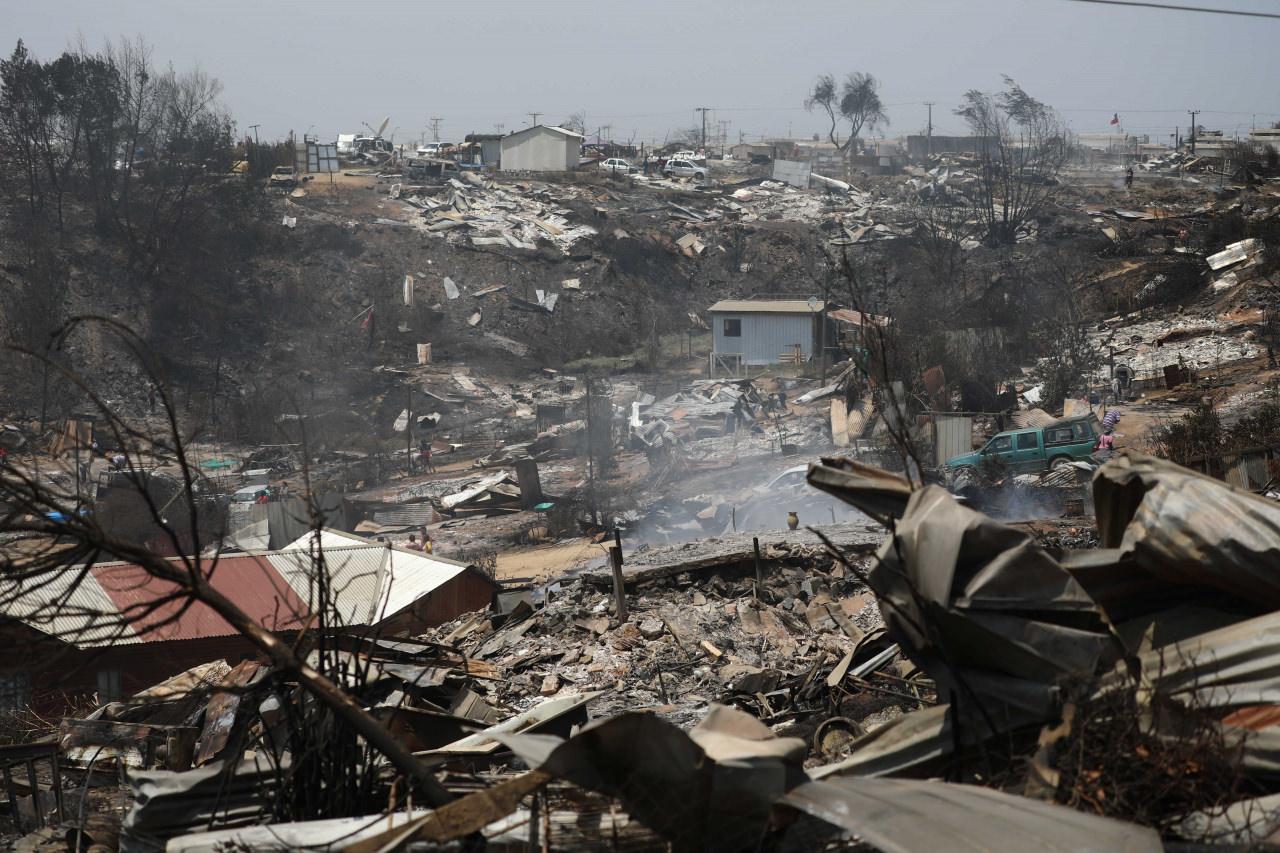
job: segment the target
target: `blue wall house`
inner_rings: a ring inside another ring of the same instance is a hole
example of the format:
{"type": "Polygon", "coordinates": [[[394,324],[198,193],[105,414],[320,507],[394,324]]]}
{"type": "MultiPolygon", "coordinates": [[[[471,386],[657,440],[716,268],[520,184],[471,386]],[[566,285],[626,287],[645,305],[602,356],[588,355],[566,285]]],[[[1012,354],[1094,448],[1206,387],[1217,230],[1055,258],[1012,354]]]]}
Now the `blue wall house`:
{"type": "Polygon", "coordinates": [[[709,308],[713,333],[713,366],[717,360],[724,369],[738,361],[745,366],[803,362],[811,359],[817,351],[819,338],[819,319],[824,306],[820,300],[722,300],[709,308]]]}

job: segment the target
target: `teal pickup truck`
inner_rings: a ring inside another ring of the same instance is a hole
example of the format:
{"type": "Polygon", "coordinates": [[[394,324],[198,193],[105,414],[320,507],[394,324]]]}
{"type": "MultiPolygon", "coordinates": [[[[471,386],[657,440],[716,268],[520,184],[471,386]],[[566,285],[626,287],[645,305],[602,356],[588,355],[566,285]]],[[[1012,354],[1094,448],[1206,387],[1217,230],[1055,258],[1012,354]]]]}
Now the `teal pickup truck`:
{"type": "Polygon", "coordinates": [[[981,450],[949,458],[945,464],[946,468],[953,471],[978,468],[984,458],[994,456],[1002,459],[1014,473],[1038,473],[1090,457],[1095,447],[1102,428],[1094,415],[1081,417],[1065,418],[1045,426],[1004,431],[991,438],[981,450]]]}

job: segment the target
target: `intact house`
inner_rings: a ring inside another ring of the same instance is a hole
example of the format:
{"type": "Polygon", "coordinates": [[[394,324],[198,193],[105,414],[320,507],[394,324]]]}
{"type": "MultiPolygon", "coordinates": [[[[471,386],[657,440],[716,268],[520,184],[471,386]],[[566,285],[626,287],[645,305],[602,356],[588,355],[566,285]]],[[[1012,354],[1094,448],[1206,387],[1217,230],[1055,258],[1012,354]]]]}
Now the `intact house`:
{"type": "Polygon", "coordinates": [[[726,369],[737,369],[733,366],[751,366],[807,362],[814,356],[819,344],[819,325],[824,305],[819,299],[807,300],[721,300],[710,307],[713,335],[713,369],[716,362],[726,369]]]}
{"type": "Polygon", "coordinates": [[[572,171],[578,167],[584,137],[576,132],[555,126],[536,125],[510,134],[502,138],[500,149],[500,170],[505,171],[572,171]]]}
{"type": "MultiPolygon", "coordinates": [[[[101,703],[126,697],[201,663],[225,658],[229,664],[259,657],[259,650],[209,607],[175,595],[178,587],[151,575],[138,565],[117,562],[67,567],[63,575],[24,581],[0,579],[6,604],[0,619],[0,642],[11,652],[0,661],[0,713],[29,706],[58,712],[71,699],[96,695],[101,703]]],[[[315,626],[321,593],[314,554],[323,553],[329,608],[345,635],[410,636],[491,604],[500,586],[480,569],[454,561],[329,530],[308,533],[281,550],[204,559],[202,567],[212,586],[265,628],[290,642],[301,631],[315,626]]]]}

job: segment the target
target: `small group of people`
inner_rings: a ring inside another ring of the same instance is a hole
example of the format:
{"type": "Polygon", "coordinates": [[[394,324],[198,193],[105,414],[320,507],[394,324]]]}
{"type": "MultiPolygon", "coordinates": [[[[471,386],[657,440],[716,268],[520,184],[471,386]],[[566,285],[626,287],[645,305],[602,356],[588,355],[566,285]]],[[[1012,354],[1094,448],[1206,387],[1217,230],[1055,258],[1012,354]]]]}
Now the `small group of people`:
{"type": "Polygon", "coordinates": [[[1113,408],[1106,411],[1101,422],[1103,433],[1098,438],[1094,448],[1095,454],[1101,454],[1104,458],[1110,456],[1114,449],[1115,436],[1114,430],[1122,417],[1118,409],[1113,408]]]}
{"type": "Polygon", "coordinates": [[[408,549],[430,554],[433,550],[433,541],[425,528],[421,528],[421,540],[414,534],[409,534],[408,541],[404,547],[408,549]]]}

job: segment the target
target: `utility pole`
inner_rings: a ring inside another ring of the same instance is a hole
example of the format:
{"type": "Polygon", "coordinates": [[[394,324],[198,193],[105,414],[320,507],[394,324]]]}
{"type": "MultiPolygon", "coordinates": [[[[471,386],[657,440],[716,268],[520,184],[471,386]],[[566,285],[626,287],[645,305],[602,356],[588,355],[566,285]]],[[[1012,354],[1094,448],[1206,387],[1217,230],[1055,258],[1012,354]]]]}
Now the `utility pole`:
{"type": "Polygon", "coordinates": [[[502,123],[495,123],[494,126],[495,130],[498,135],[502,135],[505,125],[502,123]]]}
{"type": "Polygon", "coordinates": [[[1196,131],[1196,117],[1200,111],[1196,111],[1188,111],[1191,118],[1190,141],[1190,152],[1193,157],[1195,155],[1196,131]]]}
{"type": "Polygon", "coordinates": [[[593,524],[599,524],[599,518],[596,504],[593,436],[591,411],[593,406],[593,384],[591,378],[588,374],[585,381],[586,421],[588,457],[587,461],[588,471],[588,499],[593,524]]]}
{"type": "Polygon", "coordinates": [[[699,107],[694,110],[702,113],[701,133],[701,147],[705,152],[706,144],[706,127],[707,113],[711,108],[699,107]]]}
{"type": "Polygon", "coordinates": [[[440,142],[439,128],[442,118],[438,117],[431,117],[430,120],[432,127],[433,142],[440,142]]]}
{"type": "Polygon", "coordinates": [[[531,126],[536,126],[538,123],[538,118],[544,113],[538,112],[530,112],[526,114],[532,117],[532,121],[531,126]]]}
{"type": "Polygon", "coordinates": [[[928,109],[927,132],[927,157],[932,155],[932,151],[931,143],[932,137],[932,108],[935,102],[925,102],[925,104],[928,109]]]}
{"type": "Polygon", "coordinates": [[[406,427],[406,452],[407,472],[411,477],[413,473],[412,438],[413,412],[412,414],[412,384],[407,387],[407,404],[406,412],[407,416],[406,427]]]}
{"type": "Polygon", "coordinates": [[[261,126],[258,124],[253,124],[248,127],[254,132],[254,136],[255,146],[260,144],[258,137],[258,128],[261,126]]]}

